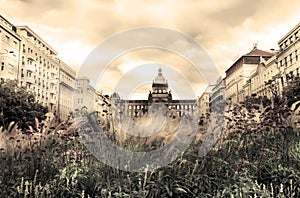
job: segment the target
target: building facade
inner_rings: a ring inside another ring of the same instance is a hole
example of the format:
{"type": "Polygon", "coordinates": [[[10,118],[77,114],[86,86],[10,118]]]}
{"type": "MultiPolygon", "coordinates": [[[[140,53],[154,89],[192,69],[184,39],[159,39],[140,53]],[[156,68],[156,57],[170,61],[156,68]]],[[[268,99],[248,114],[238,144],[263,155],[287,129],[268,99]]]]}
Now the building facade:
{"type": "Polygon", "coordinates": [[[273,93],[277,92],[279,95],[279,91],[278,86],[275,87],[277,87],[276,91],[273,86],[271,90],[270,83],[277,81],[276,79],[279,73],[279,70],[277,64],[277,54],[276,54],[267,60],[262,60],[258,65],[255,70],[253,70],[250,74],[249,78],[246,82],[246,83],[243,87],[245,93],[250,93],[245,96],[249,96],[252,95],[261,96],[272,97],[273,93]]]}
{"type": "Polygon", "coordinates": [[[55,114],[59,120],[65,120],[72,110],[73,104],[73,94],[75,83],[76,72],[64,62],[57,58],[58,53],[37,34],[27,26],[15,26],[8,21],[4,17],[0,15],[0,75],[1,79],[12,79],[17,80],[19,85],[25,87],[30,92],[35,95],[36,101],[48,107],[49,111],[55,114]]]}
{"type": "Polygon", "coordinates": [[[278,66],[280,74],[280,78],[279,82],[281,92],[283,89],[289,82],[291,80],[296,76],[299,76],[300,71],[300,62],[299,58],[300,48],[300,23],[298,23],[295,27],[290,30],[286,35],[279,40],[278,44],[279,48],[278,57],[278,66]]]}
{"type": "Polygon", "coordinates": [[[149,91],[148,98],[147,100],[122,100],[116,92],[111,95],[111,99],[115,105],[119,108],[119,112],[124,115],[127,115],[131,117],[140,117],[149,113],[153,110],[157,110],[158,105],[156,104],[164,105],[166,112],[168,112],[170,116],[180,116],[178,117],[192,115],[197,113],[196,106],[197,108],[196,100],[173,100],[171,90],[169,90],[168,82],[163,75],[160,67],[158,73],[152,84],[152,90],[149,91]]]}
{"type": "Polygon", "coordinates": [[[73,96],[73,109],[76,111],[81,111],[82,109],[86,109],[87,112],[92,112],[97,110],[97,102],[96,91],[90,84],[89,78],[87,77],[78,77],[76,80],[74,93],[73,96]]]}
{"type": "Polygon", "coordinates": [[[58,112],[59,118],[60,120],[64,120],[68,119],[68,118],[73,111],[73,96],[75,88],[76,78],[75,80],[76,75],[76,71],[74,70],[69,66],[61,60],[57,60],[59,61],[59,85],[58,90],[59,88],[58,99],[58,112]]]}
{"type": "Polygon", "coordinates": [[[17,80],[18,78],[19,67],[20,47],[21,38],[20,37],[17,33],[17,31],[16,27],[3,17],[0,14],[0,78],[2,79],[6,79],[17,80]]]}
{"type": "Polygon", "coordinates": [[[227,101],[232,104],[238,103],[244,101],[245,97],[251,95],[251,90],[247,89],[245,91],[244,87],[249,81],[250,77],[253,72],[262,61],[266,61],[272,57],[274,53],[264,51],[257,49],[256,45],[255,44],[253,50],[246,54],[242,56],[236,61],[233,64],[230,68],[226,70],[226,101],[227,101]]]}
{"type": "Polygon", "coordinates": [[[213,87],[209,96],[209,108],[210,112],[219,112],[224,110],[225,108],[226,103],[225,102],[226,97],[225,96],[226,86],[225,79],[219,78],[216,83],[213,87]]]}
{"type": "Polygon", "coordinates": [[[17,32],[21,38],[20,58],[19,67],[19,82],[20,86],[24,86],[36,96],[36,100],[43,105],[48,107],[50,112],[57,113],[58,109],[58,95],[59,73],[59,62],[57,58],[57,52],[41,38],[27,26],[17,26],[17,32]]]}
{"type": "Polygon", "coordinates": [[[210,107],[210,95],[211,91],[209,86],[202,94],[198,99],[199,110],[199,114],[200,118],[208,119],[207,118],[209,117],[210,107]]]}

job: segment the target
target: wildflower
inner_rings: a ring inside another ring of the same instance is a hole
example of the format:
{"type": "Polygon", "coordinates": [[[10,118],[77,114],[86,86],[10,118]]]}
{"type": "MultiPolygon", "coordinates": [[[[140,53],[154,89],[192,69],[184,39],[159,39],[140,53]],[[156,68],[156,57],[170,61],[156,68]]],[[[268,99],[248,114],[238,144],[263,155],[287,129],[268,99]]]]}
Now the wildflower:
{"type": "Polygon", "coordinates": [[[20,186],[17,186],[17,191],[20,195],[22,192],[20,186]]]}
{"type": "Polygon", "coordinates": [[[283,184],[281,182],[280,187],[279,193],[283,193],[283,184]]]}
{"type": "Polygon", "coordinates": [[[28,197],[26,196],[29,195],[29,187],[28,189],[29,185],[29,182],[27,181],[26,180],[25,185],[24,197],[28,197]]]}
{"type": "Polygon", "coordinates": [[[85,190],[82,190],[81,197],[82,198],[84,198],[85,192],[85,190]]]}
{"type": "Polygon", "coordinates": [[[279,156],[275,159],[280,160],[281,160],[281,157],[279,156]]]}
{"type": "Polygon", "coordinates": [[[275,139],[275,136],[271,136],[270,139],[275,139]]]}
{"type": "Polygon", "coordinates": [[[40,197],[39,194],[40,194],[39,191],[39,185],[36,185],[34,191],[35,198],[36,197],[40,197]]]}
{"type": "Polygon", "coordinates": [[[274,192],[273,185],[271,182],[270,186],[271,188],[271,196],[273,197],[274,196],[274,192]]]}
{"type": "Polygon", "coordinates": [[[61,172],[60,179],[62,179],[66,178],[66,168],[64,168],[61,172]]]}
{"type": "Polygon", "coordinates": [[[76,158],[76,163],[80,163],[82,158],[82,154],[81,153],[77,153],[76,158]]]}
{"type": "Polygon", "coordinates": [[[21,186],[20,187],[21,191],[23,191],[24,179],[22,176],[21,181],[21,186]]]}
{"type": "Polygon", "coordinates": [[[45,184],[44,189],[47,195],[49,196],[51,192],[50,191],[50,186],[47,182],[47,184],[45,184]]]}

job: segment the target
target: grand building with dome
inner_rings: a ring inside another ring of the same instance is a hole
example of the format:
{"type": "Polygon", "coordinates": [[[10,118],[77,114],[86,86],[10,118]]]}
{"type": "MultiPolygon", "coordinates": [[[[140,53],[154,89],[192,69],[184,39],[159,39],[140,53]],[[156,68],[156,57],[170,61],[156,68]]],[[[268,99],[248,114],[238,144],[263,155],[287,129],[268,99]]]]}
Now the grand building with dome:
{"type": "Polygon", "coordinates": [[[144,115],[149,113],[150,107],[152,108],[158,104],[164,104],[169,113],[175,115],[180,116],[189,115],[197,113],[196,106],[196,100],[173,100],[171,90],[169,90],[168,82],[165,78],[162,73],[162,69],[160,67],[158,70],[158,74],[154,80],[152,84],[152,90],[149,90],[148,96],[148,100],[122,100],[116,92],[111,95],[111,99],[118,108],[120,110],[119,113],[128,115],[132,117],[140,117],[144,115]]]}

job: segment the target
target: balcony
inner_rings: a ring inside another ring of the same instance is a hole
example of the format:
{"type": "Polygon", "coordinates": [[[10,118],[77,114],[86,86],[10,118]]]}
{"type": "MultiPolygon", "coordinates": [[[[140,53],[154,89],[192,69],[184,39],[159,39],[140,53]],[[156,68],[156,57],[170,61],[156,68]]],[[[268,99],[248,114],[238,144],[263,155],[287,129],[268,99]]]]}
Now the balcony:
{"type": "Polygon", "coordinates": [[[25,77],[25,81],[30,84],[35,84],[35,81],[33,77],[25,77]]]}
{"type": "Polygon", "coordinates": [[[48,70],[50,71],[49,72],[53,74],[57,74],[57,70],[53,68],[48,70]]]}
{"type": "Polygon", "coordinates": [[[54,88],[50,88],[49,91],[51,94],[56,94],[57,92],[57,90],[53,87],[54,88]]]}
{"type": "Polygon", "coordinates": [[[31,64],[28,64],[26,68],[27,68],[28,71],[35,72],[35,66],[31,64]]]}
{"type": "Polygon", "coordinates": [[[35,61],[35,55],[33,53],[29,53],[26,55],[29,60],[35,61]]]}
{"type": "Polygon", "coordinates": [[[54,84],[54,85],[59,83],[59,80],[55,78],[50,78],[52,79],[49,79],[50,84],[54,84]]]}
{"type": "Polygon", "coordinates": [[[56,99],[50,98],[49,101],[50,104],[56,104],[57,100],[56,102],[56,99]]]}

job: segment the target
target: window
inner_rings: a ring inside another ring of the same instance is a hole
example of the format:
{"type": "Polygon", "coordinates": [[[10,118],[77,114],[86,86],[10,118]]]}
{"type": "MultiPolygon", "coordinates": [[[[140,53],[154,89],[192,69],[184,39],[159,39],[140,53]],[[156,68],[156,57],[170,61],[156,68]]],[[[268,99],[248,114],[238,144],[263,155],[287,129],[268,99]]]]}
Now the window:
{"type": "Polygon", "coordinates": [[[4,38],[4,42],[8,43],[9,41],[9,36],[5,36],[4,38]]]}
{"type": "Polygon", "coordinates": [[[285,57],[285,65],[287,68],[287,57],[285,57]]]}
{"type": "Polygon", "coordinates": [[[4,62],[2,62],[1,65],[1,71],[5,70],[4,69],[4,62]]]}
{"type": "Polygon", "coordinates": [[[297,62],[298,60],[298,53],[296,49],[295,51],[295,58],[297,62]]]}
{"type": "Polygon", "coordinates": [[[290,36],[289,39],[289,43],[293,43],[292,36],[290,36]]]}
{"type": "Polygon", "coordinates": [[[290,63],[292,64],[292,54],[289,55],[290,59],[290,63]]]}

